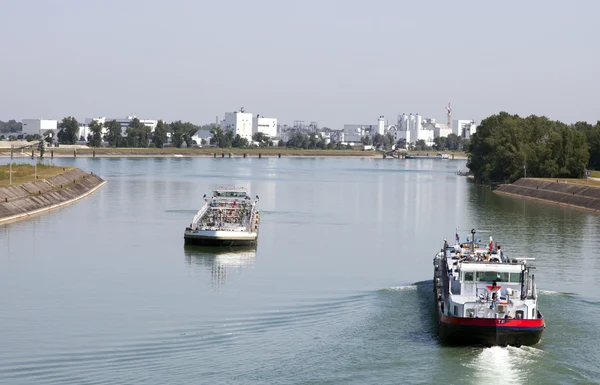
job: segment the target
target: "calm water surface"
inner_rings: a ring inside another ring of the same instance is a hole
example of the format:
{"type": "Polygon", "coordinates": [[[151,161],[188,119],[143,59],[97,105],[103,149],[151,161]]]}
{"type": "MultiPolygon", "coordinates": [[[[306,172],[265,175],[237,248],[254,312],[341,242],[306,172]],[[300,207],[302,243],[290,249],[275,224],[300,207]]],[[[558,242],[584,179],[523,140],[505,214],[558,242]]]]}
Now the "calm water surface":
{"type": "Polygon", "coordinates": [[[588,212],[490,194],[455,175],[464,162],[435,160],[328,159],[113,159],[55,159],[54,164],[73,165],[100,175],[109,182],[94,194],[74,205],[23,221],[0,226],[0,383],[13,384],[398,384],[434,383],[457,384],[548,384],[597,383],[600,379],[600,295],[597,288],[600,284],[600,217],[588,212]],[[534,257],[541,307],[548,324],[540,344],[531,348],[445,348],[437,343],[431,293],[432,259],[445,237],[452,241],[456,227],[467,230],[473,228],[489,230],[510,256],[534,257]],[[184,248],[182,232],[202,203],[202,195],[218,185],[244,186],[260,196],[261,222],[258,248],[247,250],[184,248]]]}

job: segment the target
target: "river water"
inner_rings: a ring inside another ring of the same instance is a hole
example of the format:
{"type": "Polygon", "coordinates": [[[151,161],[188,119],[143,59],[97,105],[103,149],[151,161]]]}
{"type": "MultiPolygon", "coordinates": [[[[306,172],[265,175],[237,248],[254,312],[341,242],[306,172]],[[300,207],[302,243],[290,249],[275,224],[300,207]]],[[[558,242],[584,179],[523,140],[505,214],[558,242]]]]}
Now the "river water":
{"type": "Polygon", "coordinates": [[[109,182],[87,198],[72,205],[30,219],[0,226],[0,383],[13,384],[459,384],[546,384],[597,383],[600,379],[600,295],[597,289],[600,285],[600,216],[585,211],[491,194],[454,174],[465,167],[464,161],[433,160],[261,158],[257,159],[165,158],[54,158],[57,165],[73,165],[100,175],[109,182]],[[436,340],[432,293],[432,258],[444,239],[453,240],[456,228],[489,230],[510,256],[535,257],[536,279],[540,292],[540,308],[548,322],[541,342],[534,347],[452,348],[440,346],[436,340]],[[202,203],[203,194],[218,186],[244,186],[260,197],[261,220],[259,242],[255,250],[233,250],[184,247],[182,233],[202,203]]]}

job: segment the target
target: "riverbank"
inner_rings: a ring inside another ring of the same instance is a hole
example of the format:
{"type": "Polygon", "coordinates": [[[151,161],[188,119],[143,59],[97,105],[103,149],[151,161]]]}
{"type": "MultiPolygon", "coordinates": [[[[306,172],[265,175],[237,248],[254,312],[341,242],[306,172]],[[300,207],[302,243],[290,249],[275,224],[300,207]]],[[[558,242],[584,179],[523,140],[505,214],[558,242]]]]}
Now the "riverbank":
{"type": "Polygon", "coordinates": [[[36,179],[29,181],[0,188],[0,223],[19,220],[73,203],[89,195],[106,183],[103,179],[93,174],[89,174],[77,168],[68,169],[60,167],[54,167],[62,171],[57,175],[43,179],[36,179]]]}
{"type": "MultiPolygon", "coordinates": [[[[81,146],[77,148],[70,148],[60,147],[47,149],[44,156],[48,158],[55,157],[109,157],[113,158],[126,157],[195,157],[238,158],[242,157],[267,158],[291,157],[308,158],[383,158],[383,153],[379,151],[356,149],[333,150],[319,149],[263,148],[216,148],[212,147],[176,148],[171,147],[165,148],[90,148],[81,146]]],[[[25,158],[38,157],[39,152],[35,149],[13,151],[13,158],[25,158]]],[[[442,152],[457,160],[467,160],[466,155],[462,152],[442,152]]],[[[11,157],[10,149],[0,149],[0,157],[11,157]]],[[[425,151],[408,151],[409,155],[426,155],[425,151]]],[[[430,152],[432,156],[438,152],[430,152]]]]}
{"type": "Polygon", "coordinates": [[[530,199],[593,211],[600,213],[600,182],[580,179],[576,180],[560,179],[554,179],[550,180],[546,179],[522,178],[511,184],[500,185],[493,193],[504,195],[515,196],[530,199]]]}

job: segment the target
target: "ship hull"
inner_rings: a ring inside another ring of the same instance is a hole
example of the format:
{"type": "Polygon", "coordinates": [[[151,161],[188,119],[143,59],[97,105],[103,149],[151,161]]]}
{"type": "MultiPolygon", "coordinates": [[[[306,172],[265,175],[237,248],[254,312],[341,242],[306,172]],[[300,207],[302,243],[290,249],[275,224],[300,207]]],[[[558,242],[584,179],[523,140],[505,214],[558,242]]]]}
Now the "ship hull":
{"type": "Polygon", "coordinates": [[[448,345],[464,345],[499,346],[529,346],[537,344],[540,340],[545,326],[544,319],[542,318],[528,320],[506,319],[468,318],[446,316],[442,315],[439,319],[438,331],[441,342],[448,345]]]}
{"type": "Polygon", "coordinates": [[[189,244],[209,246],[244,246],[255,245],[257,242],[257,233],[228,231],[186,231],[184,234],[184,238],[185,244],[189,244]]]}

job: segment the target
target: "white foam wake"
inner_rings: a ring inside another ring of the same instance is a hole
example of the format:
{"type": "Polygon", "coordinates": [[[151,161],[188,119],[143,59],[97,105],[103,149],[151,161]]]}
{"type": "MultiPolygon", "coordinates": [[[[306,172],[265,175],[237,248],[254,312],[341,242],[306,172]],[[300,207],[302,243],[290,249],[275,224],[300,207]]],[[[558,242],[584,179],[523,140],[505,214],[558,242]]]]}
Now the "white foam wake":
{"type": "Polygon", "coordinates": [[[473,377],[475,383],[496,383],[500,382],[503,384],[524,384],[528,383],[528,368],[534,365],[537,356],[543,354],[542,350],[530,347],[523,347],[519,348],[513,347],[503,347],[496,346],[488,348],[484,348],[478,356],[476,356],[472,362],[464,365],[474,370],[473,377]]]}
{"type": "Polygon", "coordinates": [[[416,290],[418,286],[414,285],[404,285],[406,286],[401,286],[389,287],[382,290],[387,291],[397,291],[412,290],[416,290]]]}

